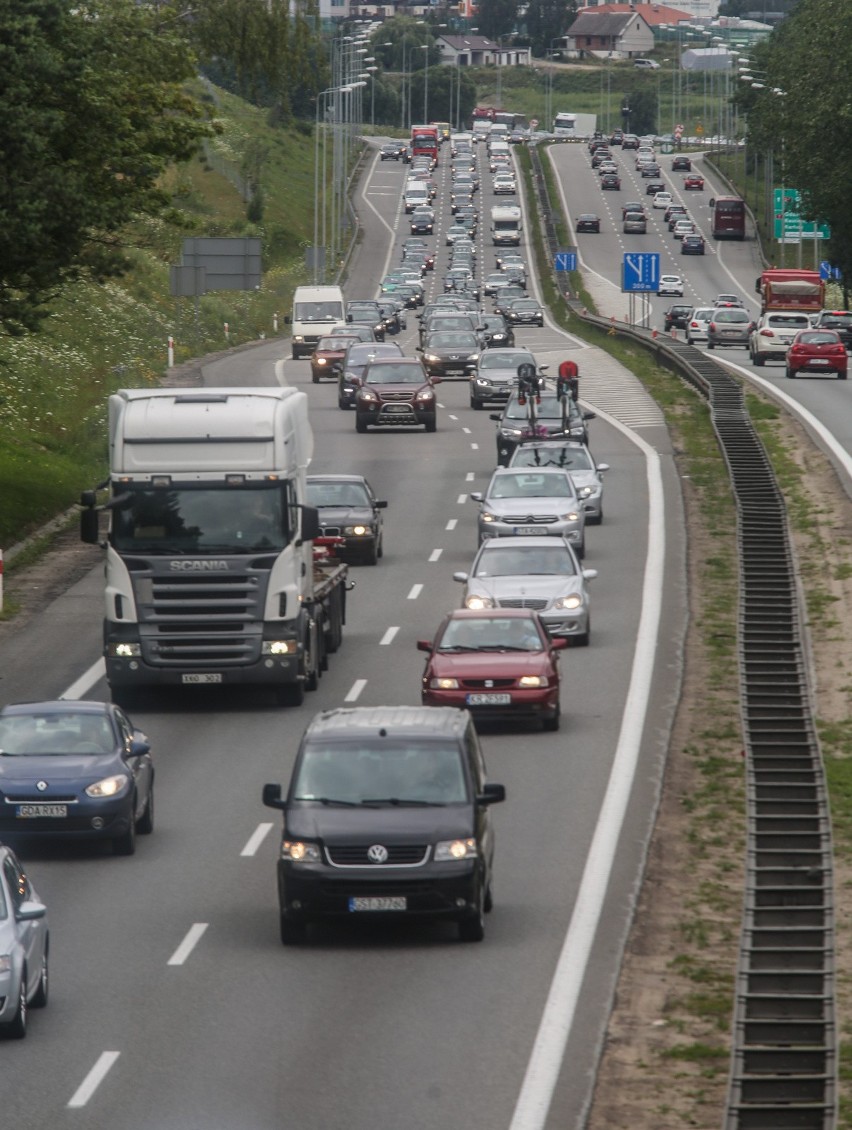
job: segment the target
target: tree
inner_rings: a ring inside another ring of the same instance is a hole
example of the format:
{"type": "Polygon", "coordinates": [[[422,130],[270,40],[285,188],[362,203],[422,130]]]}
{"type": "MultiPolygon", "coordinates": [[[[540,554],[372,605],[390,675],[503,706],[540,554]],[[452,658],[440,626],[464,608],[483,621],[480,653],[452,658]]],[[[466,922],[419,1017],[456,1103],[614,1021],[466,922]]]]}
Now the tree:
{"type": "Polygon", "coordinates": [[[478,22],[480,33],[493,39],[508,36],[515,28],[518,16],[518,0],[481,0],[478,9],[478,22]]]}
{"type": "Polygon", "coordinates": [[[546,55],[556,40],[564,36],[576,13],[576,0],[530,0],[527,8],[525,21],[532,48],[533,54],[540,57],[546,55]]]}
{"type": "Polygon", "coordinates": [[[852,6],[845,0],[801,0],[786,21],[779,26],[760,53],[754,52],[759,78],[759,90],[749,88],[747,98],[750,140],[772,152],[776,169],[785,186],[797,188],[801,194],[802,212],[805,219],[827,222],[832,230],[827,257],[842,269],[845,280],[852,279],[852,212],[849,207],[849,185],[852,181],[852,150],[848,145],[815,143],[814,126],[819,122],[822,133],[830,125],[830,138],[839,139],[852,137],[852,104],[849,97],[849,76],[852,71],[852,6]]]}
{"type": "Polygon", "coordinates": [[[63,284],[87,270],[100,279],[121,268],[117,232],[139,213],[154,213],[170,204],[157,182],[167,165],[192,156],[201,137],[211,132],[199,105],[183,90],[183,82],[194,74],[193,58],[179,23],[167,10],[147,10],[125,0],[15,0],[0,0],[0,152],[3,156],[3,174],[0,178],[0,327],[10,335],[36,329],[46,312],[45,305],[63,284]]]}
{"type": "Polygon", "coordinates": [[[656,130],[658,107],[656,90],[642,89],[623,95],[621,103],[621,112],[624,131],[639,134],[653,134],[656,130]],[[629,107],[629,113],[625,113],[625,107],[629,107]]]}

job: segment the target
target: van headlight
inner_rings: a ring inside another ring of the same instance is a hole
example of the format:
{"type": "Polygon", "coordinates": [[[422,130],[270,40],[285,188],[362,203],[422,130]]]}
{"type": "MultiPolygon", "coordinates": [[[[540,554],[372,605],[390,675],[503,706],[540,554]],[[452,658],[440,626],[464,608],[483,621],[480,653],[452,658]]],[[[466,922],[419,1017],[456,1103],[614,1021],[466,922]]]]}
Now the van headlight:
{"type": "Polygon", "coordinates": [[[321,862],[321,856],[319,846],[313,843],[298,841],[283,841],[281,848],[281,858],[294,863],[314,863],[321,862]]]}
{"type": "Polygon", "coordinates": [[[461,861],[478,857],[477,841],[473,838],[439,841],[435,846],[434,855],[435,861],[461,861]]]}

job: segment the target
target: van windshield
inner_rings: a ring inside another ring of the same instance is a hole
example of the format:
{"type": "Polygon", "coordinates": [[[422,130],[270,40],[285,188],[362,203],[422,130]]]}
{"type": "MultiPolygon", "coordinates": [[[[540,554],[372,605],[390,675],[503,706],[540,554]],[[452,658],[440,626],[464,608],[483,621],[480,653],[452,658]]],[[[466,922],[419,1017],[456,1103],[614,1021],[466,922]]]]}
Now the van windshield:
{"type": "Polygon", "coordinates": [[[465,803],[469,797],[459,749],[454,743],[370,736],[337,742],[312,742],[305,747],[294,777],[291,792],[291,800],[360,805],[439,805],[465,803]]]}
{"type": "Polygon", "coordinates": [[[337,300],[298,302],[294,304],[294,320],[302,322],[323,321],[336,322],[343,319],[343,310],[342,303],[337,300]]]}

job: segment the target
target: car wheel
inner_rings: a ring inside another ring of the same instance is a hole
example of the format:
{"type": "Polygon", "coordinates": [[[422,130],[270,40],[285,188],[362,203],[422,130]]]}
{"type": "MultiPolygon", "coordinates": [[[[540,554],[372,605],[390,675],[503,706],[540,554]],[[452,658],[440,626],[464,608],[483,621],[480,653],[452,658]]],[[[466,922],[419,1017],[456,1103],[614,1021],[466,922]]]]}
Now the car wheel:
{"type": "Polygon", "coordinates": [[[795,379],[796,375],[795,371],[787,367],[785,371],[785,376],[789,379],[795,379]]]}
{"type": "Polygon", "coordinates": [[[312,383],[316,384],[320,384],[320,379],[318,375],[313,373],[312,374],[312,383]]]}
{"type": "Polygon", "coordinates": [[[561,711],[560,706],[557,702],[556,708],[553,714],[542,719],[542,729],[546,732],[555,732],[559,730],[561,717],[561,711]]]}
{"type": "Polygon", "coordinates": [[[355,425],[357,433],[362,434],[367,433],[367,426],[366,421],[362,418],[356,415],[355,425]]]}
{"type": "Polygon", "coordinates": [[[490,881],[486,888],[485,895],[483,901],[483,909],[486,914],[491,913],[494,905],[492,884],[490,881]]]}
{"type": "Polygon", "coordinates": [[[847,373],[845,370],[841,372],[838,372],[837,377],[840,380],[846,380],[847,378],[847,373]]]}
{"type": "Polygon", "coordinates": [[[475,410],[482,410],[483,404],[481,401],[471,397],[470,403],[470,407],[475,410]]]}
{"type": "MultiPolygon", "coordinates": [[[[314,647],[305,656],[305,663],[304,680],[303,685],[306,691],[312,692],[317,690],[319,682],[319,671],[318,658],[316,654],[318,643],[315,642],[314,647]]],[[[319,632],[315,629],[317,632],[317,641],[319,636],[319,632]]]]}
{"type": "Polygon", "coordinates": [[[144,811],[137,824],[137,833],[147,835],[152,833],[154,828],[154,789],[152,780],[149,790],[146,805],[144,811]]]}
{"type": "Polygon", "coordinates": [[[374,566],[377,564],[379,555],[377,543],[374,541],[368,553],[365,558],[365,562],[367,565],[374,566]]]}
{"type": "Polygon", "coordinates": [[[751,359],[753,363],[756,367],[764,367],[766,358],[758,353],[752,351],[751,355],[751,359]]]}
{"type": "Polygon", "coordinates": [[[280,940],[283,945],[294,945],[304,943],[306,936],[306,923],[299,921],[295,921],[281,914],[280,917],[280,940]]]}
{"type": "Polygon", "coordinates": [[[437,428],[437,423],[435,418],[427,419],[425,423],[425,431],[428,433],[432,433],[436,432],[437,428]]]}
{"type": "Polygon", "coordinates": [[[713,350],[715,347],[714,343],[710,343],[708,340],[707,346],[708,350],[713,350]]]}
{"type": "Polygon", "coordinates": [[[22,971],[20,988],[17,1008],[11,1021],[6,1028],[7,1034],[14,1039],[24,1039],[27,1033],[27,1012],[28,1012],[26,991],[27,975],[25,967],[22,971]]]}
{"type": "Polygon", "coordinates": [[[580,544],[576,548],[576,553],[578,560],[582,561],[585,557],[586,549],[585,540],[584,538],[580,544]]]}
{"type": "Polygon", "coordinates": [[[484,895],[479,894],[477,908],[458,921],[458,933],[460,941],[468,943],[473,942],[481,942],[485,935],[485,922],[484,895]]]}
{"type": "Polygon", "coordinates": [[[340,397],[338,397],[338,408],[341,410],[345,410],[348,408],[348,404],[340,397]]]}
{"type": "Polygon", "coordinates": [[[45,1008],[48,1002],[49,986],[49,957],[48,948],[46,944],[42,960],[41,971],[37,988],[32,1000],[30,1003],[32,1008],[45,1008]]]}
{"type": "Polygon", "coordinates": [[[588,646],[590,639],[590,622],[587,622],[587,631],[574,637],[574,645],[580,647],[588,646]]]}
{"type": "Polygon", "coordinates": [[[131,856],[135,854],[136,848],[136,829],[135,810],[136,799],[134,795],[131,803],[128,829],[121,835],[112,839],[113,855],[124,856],[131,856]]]}

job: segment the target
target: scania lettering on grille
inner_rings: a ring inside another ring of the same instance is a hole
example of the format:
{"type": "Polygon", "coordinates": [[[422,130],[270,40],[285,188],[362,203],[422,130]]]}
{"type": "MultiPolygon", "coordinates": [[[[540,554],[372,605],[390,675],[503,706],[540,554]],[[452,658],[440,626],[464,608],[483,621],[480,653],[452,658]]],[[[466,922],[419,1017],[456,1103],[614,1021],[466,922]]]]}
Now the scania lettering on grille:
{"type": "Polygon", "coordinates": [[[169,568],[173,571],[202,571],[204,572],[229,570],[229,565],[227,561],[223,560],[172,560],[169,568]]]}

